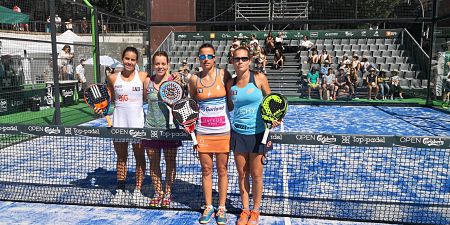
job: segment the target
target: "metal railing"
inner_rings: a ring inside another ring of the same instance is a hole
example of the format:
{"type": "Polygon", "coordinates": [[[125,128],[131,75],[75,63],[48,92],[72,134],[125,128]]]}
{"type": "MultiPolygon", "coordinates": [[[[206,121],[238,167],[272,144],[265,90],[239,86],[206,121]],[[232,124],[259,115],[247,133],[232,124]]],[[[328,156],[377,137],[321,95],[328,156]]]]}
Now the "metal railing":
{"type": "Polygon", "coordinates": [[[403,29],[402,31],[401,38],[401,44],[404,49],[410,51],[411,55],[414,57],[415,63],[419,66],[419,70],[423,72],[422,76],[424,77],[417,77],[420,79],[428,78],[430,59],[428,55],[420,46],[420,45],[413,37],[407,29],[403,29]]]}
{"type": "Polygon", "coordinates": [[[273,9],[272,18],[275,19],[293,19],[304,18],[308,18],[308,3],[309,2],[306,1],[302,2],[291,2],[273,3],[273,9]]]}
{"type": "Polygon", "coordinates": [[[269,1],[265,3],[243,3],[243,2],[235,4],[235,19],[236,21],[243,20],[250,21],[248,20],[259,19],[271,19],[271,10],[272,4],[271,6],[270,1],[269,1]]]}

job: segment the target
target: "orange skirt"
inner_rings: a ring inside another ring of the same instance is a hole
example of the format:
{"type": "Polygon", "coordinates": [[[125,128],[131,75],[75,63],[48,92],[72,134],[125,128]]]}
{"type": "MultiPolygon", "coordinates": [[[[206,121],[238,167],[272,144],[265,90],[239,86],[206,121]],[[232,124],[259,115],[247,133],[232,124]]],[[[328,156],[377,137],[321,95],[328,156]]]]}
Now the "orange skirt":
{"type": "Polygon", "coordinates": [[[198,141],[197,151],[203,153],[228,153],[230,150],[230,136],[229,134],[227,135],[197,135],[197,143],[198,141]]]}

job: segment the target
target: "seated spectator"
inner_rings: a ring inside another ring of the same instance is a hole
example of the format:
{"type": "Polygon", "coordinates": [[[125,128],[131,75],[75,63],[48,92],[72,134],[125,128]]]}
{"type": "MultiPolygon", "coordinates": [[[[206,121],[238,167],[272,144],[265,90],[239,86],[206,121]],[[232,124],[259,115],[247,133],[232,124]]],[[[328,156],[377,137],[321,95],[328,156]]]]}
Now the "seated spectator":
{"type": "Polygon", "coordinates": [[[320,60],[320,64],[321,63],[323,64],[326,59],[329,62],[333,61],[332,60],[332,56],[329,54],[328,53],[326,49],[323,49],[321,54],[319,56],[320,60]]]}
{"type": "Polygon", "coordinates": [[[304,35],[306,36],[303,36],[303,40],[300,43],[300,51],[309,51],[314,45],[309,39],[308,41],[308,36],[304,35]]]}
{"type": "Polygon", "coordinates": [[[187,73],[188,75],[190,71],[190,67],[185,59],[184,61],[183,59],[182,64],[182,65],[178,70],[178,72],[182,73],[187,75],[187,73]]]}
{"type": "Polygon", "coordinates": [[[370,62],[368,62],[368,60],[367,56],[363,55],[362,57],[361,64],[361,69],[362,73],[368,72],[371,66],[372,66],[370,62]]]}
{"type": "Polygon", "coordinates": [[[272,35],[272,32],[269,32],[268,35],[265,40],[265,45],[266,51],[268,54],[272,53],[275,46],[275,41],[272,35]]]}
{"type": "Polygon", "coordinates": [[[356,92],[355,92],[358,85],[359,78],[355,68],[351,68],[349,73],[348,74],[348,85],[349,83],[351,97],[357,99],[356,96],[356,92]]]}
{"type": "Polygon", "coordinates": [[[391,71],[391,84],[390,89],[391,93],[390,97],[392,101],[396,95],[397,96],[401,99],[403,99],[403,95],[402,90],[400,86],[400,78],[398,75],[398,70],[394,69],[396,70],[391,71]]]}
{"type": "Polygon", "coordinates": [[[310,71],[309,71],[307,75],[308,89],[308,99],[311,99],[311,89],[318,89],[320,98],[321,100],[323,99],[322,94],[322,88],[320,84],[320,79],[319,72],[316,67],[312,67],[310,71]]]}
{"type": "Polygon", "coordinates": [[[88,26],[87,22],[86,17],[83,17],[82,21],[81,22],[82,33],[88,33],[88,26]]]}
{"type": "Polygon", "coordinates": [[[331,68],[330,64],[328,60],[324,60],[323,63],[323,64],[320,68],[320,75],[325,75],[327,74],[329,69],[331,68]]]}
{"type": "Polygon", "coordinates": [[[343,68],[345,73],[348,74],[350,71],[352,67],[352,62],[350,60],[346,60],[342,63],[344,63],[344,66],[340,68],[343,68]]]}
{"type": "Polygon", "coordinates": [[[317,51],[316,50],[312,50],[311,54],[309,58],[310,65],[311,64],[319,64],[320,62],[320,58],[317,51]]]}
{"type": "Polygon", "coordinates": [[[334,88],[338,88],[335,85],[336,80],[335,79],[335,75],[332,68],[328,68],[327,73],[323,75],[322,80],[322,90],[325,91],[325,100],[329,100],[336,99],[336,90],[338,90],[334,88]]]}
{"type": "Polygon", "coordinates": [[[446,80],[444,77],[443,84],[443,103],[442,107],[444,108],[448,108],[449,107],[450,95],[450,73],[449,71],[447,78],[446,76],[446,80]]]}
{"type": "Polygon", "coordinates": [[[236,48],[235,49],[240,46],[241,46],[241,41],[236,37],[235,36],[232,43],[232,47],[236,48]]]}
{"type": "Polygon", "coordinates": [[[377,81],[381,95],[382,99],[383,100],[387,99],[390,92],[390,89],[389,84],[391,83],[390,79],[391,78],[386,75],[386,71],[385,70],[381,70],[379,74],[379,76],[377,76],[377,81]]]}
{"type": "Polygon", "coordinates": [[[257,43],[259,46],[259,43],[257,39],[256,40],[256,36],[257,35],[253,34],[251,36],[251,41],[249,43],[250,46],[254,48],[256,45],[257,43]]]}
{"type": "Polygon", "coordinates": [[[66,31],[67,30],[73,31],[73,23],[71,17],[69,20],[65,22],[66,31]]]}
{"type": "Polygon", "coordinates": [[[356,54],[354,54],[352,58],[352,65],[351,67],[356,69],[357,72],[361,71],[361,62],[359,60],[359,56],[356,54]]]}
{"type": "Polygon", "coordinates": [[[259,51],[255,53],[255,60],[256,68],[264,73],[266,73],[266,69],[265,68],[267,64],[267,56],[266,56],[264,48],[260,48],[260,50],[259,51]]]}
{"type": "Polygon", "coordinates": [[[335,92],[334,99],[336,99],[335,97],[340,89],[342,89],[347,93],[349,92],[348,79],[346,75],[345,70],[342,68],[340,68],[336,77],[335,88],[335,92]]]}
{"type": "Polygon", "coordinates": [[[341,68],[345,67],[346,63],[346,61],[350,61],[348,59],[348,55],[346,54],[345,53],[342,57],[342,58],[339,62],[340,67],[343,67],[341,68]]]}
{"type": "Polygon", "coordinates": [[[283,33],[279,32],[277,37],[275,39],[275,49],[279,49],[282,53],[283,51],[283,39],[282,34],[283,33]]]}
{"type": "Polygon", "coordinates": [[[282,52],[281,50],[277,49],[275,49],[274,62],[273,61],[274,69],[279,69],[280,67],[282,72],[283,71],[284,61],[285,61],[285,57],[282,52]]]}
{"type": "Polygon", "coordinates": [[[377,82],[377,76],[376,72],[374,68],[371,68],[370,70],[370,74],[366,77],[366,81],[368,89],[368,99],[371,100],[372,100],[372,92],[375,91],[374,95],[374,100],[377,100],[378,90],[379,90],[377,82]]]}

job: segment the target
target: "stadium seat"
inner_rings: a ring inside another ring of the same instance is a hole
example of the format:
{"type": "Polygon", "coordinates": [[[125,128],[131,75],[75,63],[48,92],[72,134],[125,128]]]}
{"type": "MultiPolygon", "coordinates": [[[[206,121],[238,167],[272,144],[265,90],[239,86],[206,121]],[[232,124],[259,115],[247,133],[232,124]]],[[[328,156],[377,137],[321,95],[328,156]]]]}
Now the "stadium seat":
{"type": "Polygon", "coordinates": [[[376,62],[375,60],[376,64],[384,64],[385,62],[385,58],[383,57],[376,57],[376,62]]]}
{"type": "Polygon", "coordinates": [[[390,57],[386,58],[386,59],[385,63],[390,64],[395,64],[396,62],[395,63],[396,58],[390,57]]]}
{"type": "Polygon", "coordinates": [[[407,79],[411,79],[415,78],[415,72],[413,71],[405,71],[404,78],[407,79]]]}
{"type": "Polygon", "coordinates": [[[348,39],[342,39],[341,41],[341,45],[349,45],[350,44],[350,40],[348,39]]]}
{"type": "Polygon", "coordinates": [[[410,69],[410,64],[408,63],[402,63],[404,64],[400,64],[400,70],[403,71],[409,71],[410,69]]]}
{"type": "Polygon", "coordinates": [[[358,39],[358,40],[357,44],[360,45],[362,45],[366,46],[367,40],[368,39],[358,39]]]}
{"type": "Polygon", "coordinates": [[[406,90],[411,89],[410,80],[408,79],[400,79],[400,86],[401,88],[406,90]]]}
{"type": "Polygon", "coordinates": [[[377,57],[381,57],[381,51],[373,51],[372,54],[372,56],[377,57]]]}
{"type": "Polygon", "coordinates": [[[375,39],[368,39],[367,41],[367,45],[375,45],[375,39]]]}
{"type": "Polygon", "coordinates": [[[392,57],[400,57],[401,55],[401,50],[396,50],[392,51],[392,57]]]}
{"type": "Polygon", "coordinates": [[[358,41],[358,39],[350,39],[350,44],[352,45],[356,45],[358,41]]]}
{"type": "Polygon", "coordinates": [[[384,39],[376,39],[376,40],[375,44],[380,45],[384,45],[384,39]]]}
{"type": "Polygon", "coordinates": [[[361,45],[360,48],[360,50],[365,51],[369,50],[368,46],[366,45],[361,45]]]}
{"type": "Polygon", "coordinates": [[[333,45],[340,45],[341,43],[341,39],[333,39],[332,42],[333,45]]]}
{"type": "Polygon", "coordinates": [[[391,57],[391,52],[389,51],[382,51],[381,56],[384,57],[391,57]]]}
{"type": "Polygon", "coordinates": [[[388,49],[387,45],[386,45],[382,44],[384,45],[379,45],[378,50],[381,51],[387,51],[388,49]]]}
{"type": "Polygon", "coordinates": [[[428,80],[422,80],[421,84],[422,88],[429,88],[427,87],[428,85],[428,80]]]}
{"type": "Polygon", "coordinates": [[[332,39],[325,39],[324,41],[324,45],[332,45],[333,43],[332,39]]]}
{"type": "Polygon", "coordinates": [[[401,57],[394,57],[394,54],[392,58],[393,58],[395,59],[395,63],[398,64],[406,63],[405,62],[405,58],[401,57]]]}
{"type": "Polygon", "coordinates": [[[388,46],[388,50],[391,51],[397,50],[397,45],[392,44],[390,45],[386,45],[388,46]]]}
{"type": "Polygon", "coordinates": [[[368,45],[370,51],[377,51],[378,49],[378,45],[368,45]]]}

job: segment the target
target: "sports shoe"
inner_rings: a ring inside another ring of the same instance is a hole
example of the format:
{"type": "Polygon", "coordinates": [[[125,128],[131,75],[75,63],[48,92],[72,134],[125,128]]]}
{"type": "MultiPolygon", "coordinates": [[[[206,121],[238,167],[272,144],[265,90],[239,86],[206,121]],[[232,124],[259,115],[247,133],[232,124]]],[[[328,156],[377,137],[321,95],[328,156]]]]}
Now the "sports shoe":
{"type": "Polygon", "coordinates": [[[114,198],[112,200],[112,204],[117,205],[129,205],[129,200],[130,202],[129,196],[130,194],[125,189],[125,191],[121,189],[117,189],[114,198]]]}
{"type": "Polygon", "coordinates": [[[226,211],[227,211],[225,207],[219,207],[217,212],[216,213],[216,223],[219,225],[225,225],[227,222],[227,215],[226,211]]]}
{"type": "Polygon", "coordinates": [[[250,211],[248,210],[242,210],[242,211],[239,218],[237,222],[237,225],[247,225],[250,215],[250,211]]]}
{"type": "Polygon", "coordinates": [[[153,198],[150,201],[150,207],[161,207],[162,200],[164,195],[164,193],[160,192],[162,193],[155,193],[153,198]]]}
{"type": "Polygon", "coordinates": [[[161,207],[168,208],[170,205],[172,198],[172,197],[171,193],[165,193],[161,202],[161,207]]]}
{"type": "Polygon", "coordinates": [[[132,195],[131,202],[132,205],[139,206],[146,206],[147,202],[148,202],[148,198],[143,195],[140,190],[135,189],[132,195]]]}
{"type": "Polygon", "coordinates": [[[250,225],[258,225],[259,223],[259,218],[260,214],[259,211],[255,211],[253,210],[251,211],[250,212],[250,218],[247,224],[250,225]]]}
{"type": "Polygon", "coordinates": [[[204,206],[204,211],[202,215],[199,219],[199,223],[202,224],[206,224],[210,222],[210,221],[214,216],[214,207],[212,206],[204,206]]]}

